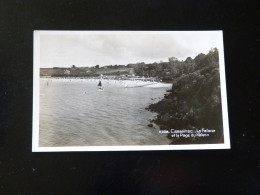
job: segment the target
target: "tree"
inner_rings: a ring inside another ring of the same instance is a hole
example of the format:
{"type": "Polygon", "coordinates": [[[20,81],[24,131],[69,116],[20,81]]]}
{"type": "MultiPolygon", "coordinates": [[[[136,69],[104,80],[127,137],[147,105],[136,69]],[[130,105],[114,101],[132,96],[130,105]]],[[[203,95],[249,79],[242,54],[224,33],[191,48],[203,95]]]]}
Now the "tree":
{"type": "Polygon", "coordinates": [[[200,54],[196,56],[194,60],[195,62],[196,69],[199,69],[204,66],[207,62],[206,63],[206,58],[207,56],[205,54],[201,53],[200,54]]]}
{"type": "Polygon", "coordinates": [[[190,57],[187,57],[185,61],[187,63],[192,63],[193,61],[194,60],[190,57]]]}
{"type": "Polygon", "coordinates": [[[136,63],[136,67],[134,69],[136,73],[140,76],[143,76],[144,75],[144,71],[145,63],[143,62],[139,62],[141,63],[136,63]]]}
{"type": "Polygon", "coordinates": [[[219,59],[218,50],[217,48],[212,48],[207,55],[209,61],[217,61],[218,63],[219,59]]]}
{"type": "Polygon", "coordinates": [[[169,56],[168,61],[171,62],[177,61],[177,58],[175,57],[170,57],[169,56]]]}
{"type": "Polygon", "coordinates": [[[98,69],[99,67],[99,65],[96,65],[95,68],[98,69]]]}

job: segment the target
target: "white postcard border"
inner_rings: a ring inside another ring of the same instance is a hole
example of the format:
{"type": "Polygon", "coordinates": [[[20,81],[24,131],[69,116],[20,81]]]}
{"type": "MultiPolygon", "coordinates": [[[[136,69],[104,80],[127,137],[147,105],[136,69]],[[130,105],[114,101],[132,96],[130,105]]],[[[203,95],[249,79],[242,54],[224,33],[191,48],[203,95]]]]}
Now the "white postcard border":
{"type": "Polygon", "coordinates": [[[226,83],[225,73],[224,52],[223,41],[219,43],[218,47],[219,51],[220,80],[221,88],[222,113],[223,121],[223,125],[224,143],[218,144],[200,144],[178,145],[156,145],[120,146],[82,146],[60,147],[39,147],[39,104],[40,88],[39,90],[40,82],[40,35],[55,35],[75,35],[98,34],[105,34],[113,32],[113,34],[121,34],[125,33],[138,34],[167,34],[170,32],[208,32],[218,32],[218,36],[223,40],[223,31],[62,31],[40,30],[35,30],[33,34],[33,39],[34,43],[33,48],[33,106],[32,143],[32,152],[55,152],[90,151],[144,151],[167,150],[197,150],[220,149],[231,149],[230,142],[229,129],[227,104],[226,83]]]}

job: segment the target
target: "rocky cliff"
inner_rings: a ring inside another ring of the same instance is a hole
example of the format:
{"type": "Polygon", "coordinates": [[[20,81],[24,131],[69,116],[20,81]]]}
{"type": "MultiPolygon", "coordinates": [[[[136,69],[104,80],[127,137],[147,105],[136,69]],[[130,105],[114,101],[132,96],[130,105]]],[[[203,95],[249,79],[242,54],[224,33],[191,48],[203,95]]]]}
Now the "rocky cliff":
{"type": "Polygon", "coordinates": [[[149,110],[157,112],[158,114],[157,118],[152,121],[156,123],[164,130],[176,129],[180,130],[187,129],[213,129],[216,131],[207,137],[183,138],[184,137],[176,138],[172,138],[169,133],[168,137],[172,140],[172,144],[181,144],[214,143],[223,143],[223,137],[222,114],[221,103],[220,80],[218,50],[216,49],[210,51],[207,55],[201,55],[201,54],[194,59],[195,63],[195,68],[186,74],[184,74],[174,79],[172,87],[169,94],[164,96],[166,97],[159,102],[148,107],[149,110]]]}

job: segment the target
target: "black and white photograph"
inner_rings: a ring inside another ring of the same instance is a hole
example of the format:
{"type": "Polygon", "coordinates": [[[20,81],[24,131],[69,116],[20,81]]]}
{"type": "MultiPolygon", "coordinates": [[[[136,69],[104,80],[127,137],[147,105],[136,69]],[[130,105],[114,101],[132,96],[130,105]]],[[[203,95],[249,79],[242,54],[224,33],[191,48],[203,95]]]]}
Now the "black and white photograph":
{"type": "Polygon", "coordinates": [[[51,31],[35,30],[34,36],[33,129],[32,151],[36,152],[57,151],[118,151],[139,150],[230,149],[226,89],[223,42],[222,31],[51,31]]]}

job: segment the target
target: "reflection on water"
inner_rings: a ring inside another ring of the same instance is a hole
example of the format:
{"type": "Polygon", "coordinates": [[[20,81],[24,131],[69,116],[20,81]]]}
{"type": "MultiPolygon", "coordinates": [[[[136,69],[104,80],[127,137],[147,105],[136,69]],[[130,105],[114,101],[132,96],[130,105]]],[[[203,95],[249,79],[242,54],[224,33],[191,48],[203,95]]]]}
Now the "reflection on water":
{"type": "Polygon", "coordinates": [[[40,146],[96,146],[135,145],[165,145],[169,144],[169,140],[162,134],[158,133],[159,129],[156,125],[152,128],[148,127],[149,121],[157,115],[144,109],[149,105],[156,102],[163,97],[166,92],[167,88],[147,88],[143,87],[127,89],[113,82],[103,82],[104,90],[98,91],[97,86],[98,82],[87,80],[74,79],[60,80],[55,79],[49,80],[45,79],[41,79],[40,84],[40,146]]]}

